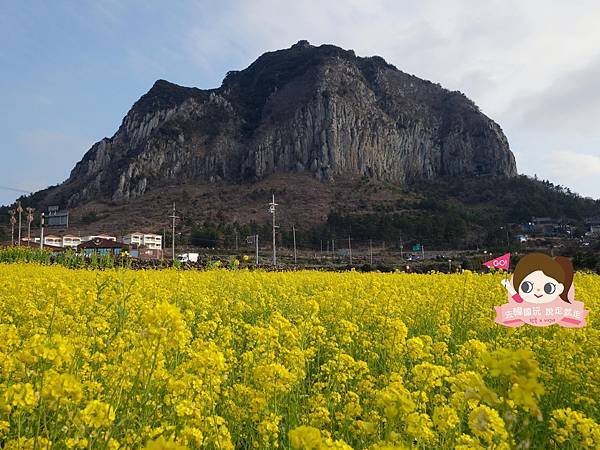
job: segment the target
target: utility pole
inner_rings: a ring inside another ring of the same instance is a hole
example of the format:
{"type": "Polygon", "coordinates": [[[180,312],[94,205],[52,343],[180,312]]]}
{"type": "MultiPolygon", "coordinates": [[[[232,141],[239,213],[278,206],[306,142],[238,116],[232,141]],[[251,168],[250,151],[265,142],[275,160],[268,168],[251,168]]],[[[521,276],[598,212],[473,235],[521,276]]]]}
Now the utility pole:
{"type": "Polygon", "coordinates": [[[352,265],[352,253],[351,242],[351,238],[352,237],[348,236],[348,247],[349,255],[350,265],[352,265]]]}
{"type": "Polygon", "coordinates": [[[238,232],[236,228],[235,233],[235,249],[237,253],[238,251],[238,232]]]}
{"type": "Polygon", "coordinates": [[[254,244],[255,246],[255,265],[258,265],[259,259],[259,234],[254,234],[256,235],[247,236],[246,241],[247,244],[254,244]]]}
{"type": "Polygon", "coordinates": [[[273,261],[273,266],[276,266],[276,228],[278,228],[276,224],[276,206],[279,204],[276,204],[274,198],[274,193],[272,196],[272,201],[269,205],[269,211],[272,215],[272,239],[273,261]]]}
{"type": "Polygon", "coordinates": [[[46,214],[42,212],[41,214],[40,229],[40,250],[43,250],[44,236],[45,215],[46,214]]]}
{"type": "Polygon", "coordinates": [[[372,267],[373,263],[373,258],[372,245],[372,241],[370,238],[369,242],[369,246],[370,260],[370,264],[372,267]]]}
{"type": "Polygon", "coordinates": [[[255,257],[256,265],[258,265],[259,261],[259,234],[256,234],[255,237],[255,244],[256,248],[255,249],[256,253],[255,257]]]}
{"type": "Polygon", "coordinates": [[[16,219],[15,217],[16,211],[14,210],[9,210],[11,227],[11,246],[14,246],[14,228],[16,223],[16,219]]]}
{"type": "Polygon", "coordinates": [[[421,243],[422,258],[423,260],[425,259],[424,254],[424,247],[421,243]]]}
{"type": "Polygon", "coordinates": [[[175,201],[173,204],[172,216],[168,216],[172,219],[172,255],[173,265],[175,261],[175,226],[176,220],[180,217],[176,216],[176,212],[175,201]]]}
{"type": "Polygon", "coordinates": [[[297,262],[297,257],[296,242],[296,238],[295,225],[293,225],[293,236],[294,254],[294,263],[296,266],[297,262]]]}
{"type": "MultiPolygon", "coordinates": [[[[506,238],[507,252],[508,250],[509,243],[508,240],[508,228],[504,226],[500,226],[499,229],[500,230],[506,230],[506,238]]],[[[501,241],[501,238],[498,238],[498,241],[501,241]]]]}
{"type": "Polygon", "coordinates": [[[21,244],[21,237],[22,219],[22,215],[23,209],[20,201],[17,202],[18,222],[18,246],[22,245],[21,244]]]}
{"type": "Polygon", "coordinates": [[[26,208],[27,213],[28,229],[28,244],[31,240],[31,223],[33,222],[34,218],[33,214],[35,210],[33,208],[29,207],[26,208]]]}
{"type": "Polygon", "coordinates": [[[400,237],[400,247],[401,259],[403,259],[403,244],[402,237],[400,237]]]}

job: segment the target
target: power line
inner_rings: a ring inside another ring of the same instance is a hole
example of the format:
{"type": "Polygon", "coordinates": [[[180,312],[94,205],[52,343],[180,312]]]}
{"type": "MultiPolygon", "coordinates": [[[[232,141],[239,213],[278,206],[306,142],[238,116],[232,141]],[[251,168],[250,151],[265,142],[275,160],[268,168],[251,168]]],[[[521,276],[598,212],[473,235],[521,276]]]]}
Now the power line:
{"type": "Polygon", "coordinates": [[[12,187],[4,186],[0,186],[0,190],[6,190],[20,193],[31,194],[34,192],[32,191],[30,191],[12,187]]]}

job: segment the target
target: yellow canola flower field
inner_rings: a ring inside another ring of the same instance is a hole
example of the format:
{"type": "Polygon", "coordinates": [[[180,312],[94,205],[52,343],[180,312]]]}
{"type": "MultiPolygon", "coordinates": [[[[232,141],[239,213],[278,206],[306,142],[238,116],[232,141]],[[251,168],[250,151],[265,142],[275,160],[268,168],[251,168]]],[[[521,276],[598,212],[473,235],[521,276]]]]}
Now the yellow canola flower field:
{"type": "Polygon", "coordinates": [[[600,276],[577,273],[575,295],[590,310],[587,327],[580,329],[526,326],[512,330],[493,323],[494,307],[507,301],[500,274],[378,274],[306,272],[282,273],[216,270],[205,272],[180,271],[78,270],[31,264],[0,264],[0,446],[7,449],[59,448],[94,449],[140,448],[155,449],[211,448],[378,449],[407,448],[475,449],[544,448],[600,448],[600,334],[596,312],[600,307],[600,276]]]}

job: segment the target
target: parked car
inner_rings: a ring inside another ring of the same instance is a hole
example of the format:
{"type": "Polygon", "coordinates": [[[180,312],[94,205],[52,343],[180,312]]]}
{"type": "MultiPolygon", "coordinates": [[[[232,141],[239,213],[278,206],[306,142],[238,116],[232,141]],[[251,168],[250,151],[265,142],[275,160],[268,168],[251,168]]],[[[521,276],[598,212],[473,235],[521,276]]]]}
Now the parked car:
{"type": "Polygon", "coordinates": [[[181,262],[191,262],[195,263],[198,262],[199,254],[197,253],[185,253],[177,256],[178,261],[181,262]]]}

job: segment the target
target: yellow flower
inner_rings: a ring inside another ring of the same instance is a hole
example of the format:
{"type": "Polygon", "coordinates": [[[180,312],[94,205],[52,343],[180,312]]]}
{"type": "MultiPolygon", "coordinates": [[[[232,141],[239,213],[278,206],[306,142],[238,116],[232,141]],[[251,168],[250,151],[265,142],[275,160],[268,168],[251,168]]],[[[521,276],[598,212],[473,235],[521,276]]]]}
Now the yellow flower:
{"type": "Polygon", "coordinates": [[[321,432],[317,429],[309,426],[301,426],[289,431],[288,435],[290,444],[292,448],[302,450],[315,450],[320,448],[322,440],[321,432]]]}
{"type": "Polygon", "coordinates": [[[497,411],[485,405],[481,405],[471,411],[469,415],[469,426],[474,435],[488,444],[496,443],[495,444],[506,442],[508,435],[505,426],[497,411]]]}
{"type": "MultiPolygon", "coordinates": [[[[596,410],[600,396],[600,337],[594,317],[581,329],[523,327],[509,330],[492,322],[493,307],[506,301],[499,283],[503,274],[429,274],[334,272],[203,271],[106,269],[70,269],[54,265],[0,263],[0,441],[3,448],[24,449],[57,447],[73,449],[104,448],[235,448],[392,449],[413,447],[467,450],[475,448],[600,448],[596,410]]],[[[575,295],[592,311],[600,309],[600,275],[575,273],[575,295]]]]}
{"type": "Polygon", "coordinates": [[[51,442],[46,438],[42,437],[32,438],[20,437],[6,442],[3,448],[9,450],[35,450],[39,448],[47,449],[52,447],[51,442]]]}
{"type": "Polygon", "coordinates": [[[23,383],[25,384],[18,383],[10,386],[4,393],[4,402],[8,405],[27,409],[32,408],[37,404],[37,394],[30,383],[23,383]]]}
{"type": "Polygon", "coordinates": [[[426,350],[425,344],[422,337],[415,337],[407,340],[406,345],[407,352],[410,358],[414,360],[420,360],[425,359],[430,355],[426,350]]]}
{"type": "Polygon", "coordinates": [[[537,403],[539,396],[544,393],[544,389],[537,379],[540,372],[538,364],[532,351],[527,349],[519,349],[514,351],[502,349],[494,352],[485,356],[486,365],[489,369],[491,375],[509,380],[512,385],[509,390],[508,397],[517,405],[521,406],[527,411],[539,417],[540,413],[537,403]]]}
{"type": "Polygon", "coordinates": [[[273,395],[285,393],[290,390],[295,379],[295,378],[284,365],[276,363],[272,363],[270,364],[257,366],[254,370],[253,378],[259,388],[265,392],[273,395]]]}
{"type": "Polygon", "coordinates": [[[49,371],[46,376],[42,392],[42,396],[58,403],[79,403],[83,397],[83,393],[81,385],[75,376],[68,374],[59,374],[54,371],[49,371]]]}
{"type": "Polygon", "coordinates": [[[201,430],[197,428],[188,426],[183,429],[181,433],[183,440],[186,445],[191,445],[194,447],[201,447],[203,442],[204,436],[201,430]]]}
{"type": "Polygon", "coordinates": [[[202,431],[205,438],[204,445],[223,450],[233,450],[234,446],[231,440],[231,435],[226,422],[221,416],[209,416],[202,422],[202,431]]]}
{"type": "Polygon", "coordinates": [[[457,427],[460,422],[460,420],[456,411],[454,408],[447,406],[438,406],[434,409],[433,416],[433,422],[437,429],[442,432],[447,432],[453,430],[457,427]]]}
{"type": "Polygon", "coordinates": [[[600,425],[596,423],[593,419],[587,417],[581,412],[575,411],[569,408],[553,410],[550,422],[550,428],[553,434],[553,440],[561,446],[566,446],[566,445],[583,448],[596,449],[600,447],[600,425]]]}
{"type": "Polygon", "coordinates": [[[462,434],[458,439],[454,450],[485,450],[486,448],[480,442],[477,438],[466,434],[462,434]]]}
{"type": "Polygon", "coordinates": [[[409,391],[399,382],[394,382],[389,385],[377,393],[377,404],[381,407],[383,407],[386,417],[393,419],[401,415],[405,415],[415,410],[416,406],[409,391]]]}
{"type": "Polygon", "coordinates": [[[430,418],[427,414],[414,412],[407,416],[406,421],[406,431],[409,436],[417,440],[417,441],[430,442],[435,439],[435,435],[432,430],[432,422],[430,418]]]}
{"type": "Polygon", "coordinates": [[[451,399],[454,407],[465,406],[460,404],[463,399],[470,406],[474,406],[483,401],[489,404],[494,404],[498,402],[497,394],[486,386],[480,374],[472,371],[458,373],[454,376],[447,378],[451,385],[451,389],[453,393],[451,399]]]}
{"type": "Polygon", "coordinates": [[[271,413],[267,417],[260,422],[257,429],[261,438],[262,444],[266,447],[272,447],[270,448],[278,447],[279,428],[279,424],[281,420],[281,416],[271,413]]]}
{"type": "Polygon", "coordinates": [[[109,404],[96,400],[91,400],[81,412],[82,423],[91,428],[101,428],[110,426],[115,419],[115,413],[113,408],[109,404]]]}
{"type": "Polygon", "coordinates": [[[360,420],[356,420],[356,424],[361,433],[367,435],[373,435],[377,432],[377,428],[375,423],[367,421],[360,420]]]}
{"type": "Polygon", "coordinates": [[[143,322],[146,327],[144,331],[145,336],[156,340],[155,342],[167,349],[182,348],[189,341],[191,334],[188,329],[182,314],[176,306],[166,302],[162,302],[157,305],[148,305],[143,314],[143,322]]]}
{"type": "Polygon", "coordinates": [[[158,439],[148,442],[143,449],[148,450],[186,450],[187,448],[186,446],[180,445],[175,442],[171,440],[166,440],[162,435],[158,439]]]}
{"type": "Polygon", "coordinates": [[[88,440],[85,438],[68,438],[65,442],[66,447],[70,449],[84,449],[88,447],[88,440]]]}
{"type": "Polygon", "coordinates": [[[428,392],[432,388],[441,386],[443,378],[449,375],[449,370],[444,367],[426,362],[414,366],[412,370],[412,380],[415,385],[428,392]]]}
{"type": "Polygon", "coordinates": [[[10,428],[10,424],[9,422],[4,420],[0,420],[0,437],[2,437],[6,435],[9,432],[10,428]]]}

